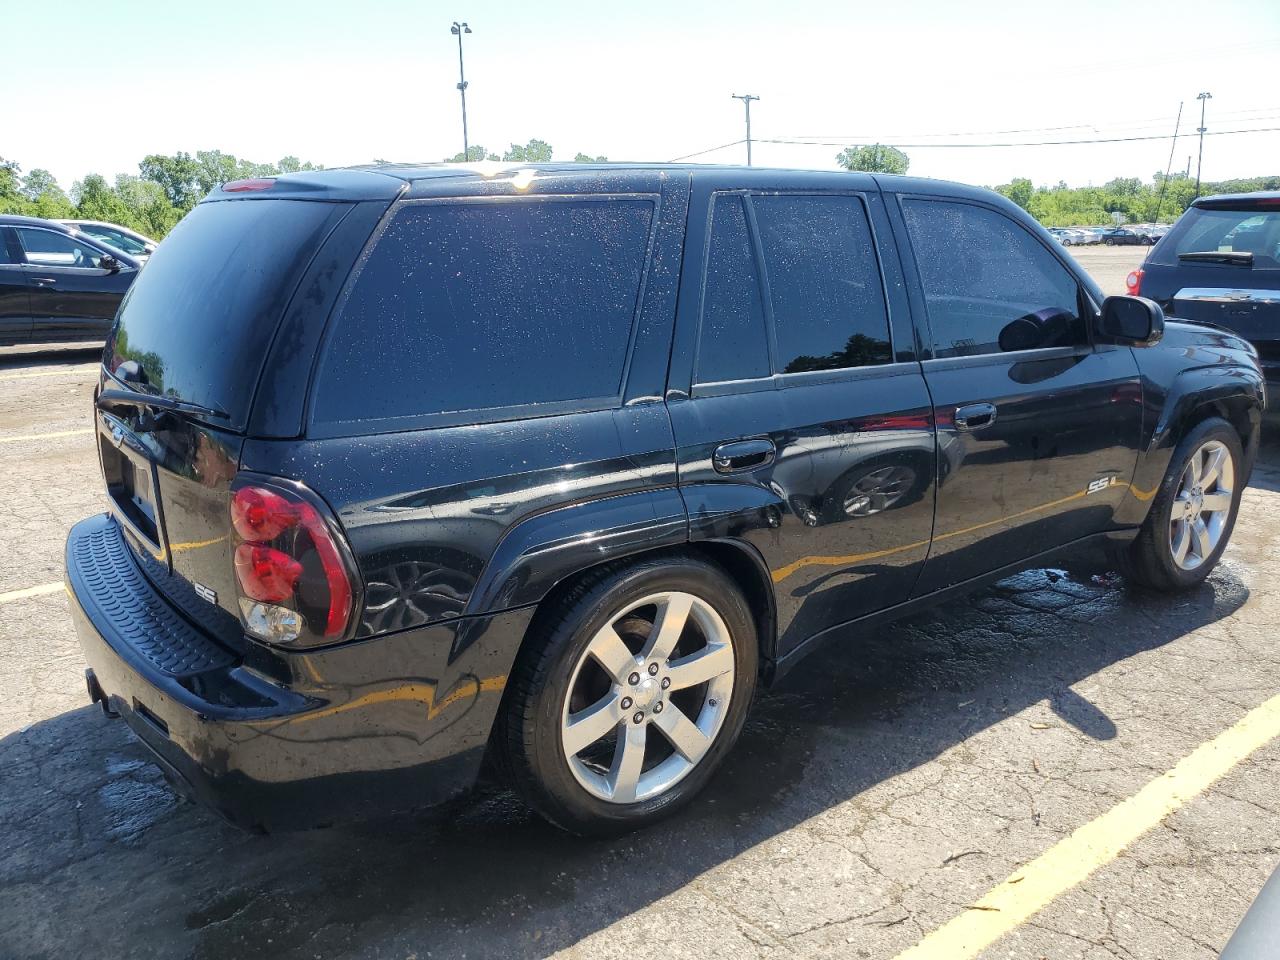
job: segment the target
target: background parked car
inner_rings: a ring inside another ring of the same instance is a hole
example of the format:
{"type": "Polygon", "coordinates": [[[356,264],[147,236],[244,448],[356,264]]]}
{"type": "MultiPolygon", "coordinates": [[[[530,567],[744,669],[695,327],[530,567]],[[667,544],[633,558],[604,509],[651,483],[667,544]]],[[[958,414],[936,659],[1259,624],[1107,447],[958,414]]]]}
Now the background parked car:
{"type": "Polygon", "coordinates": [[[42,343],[105,339],[120,302],[137,275],[141,263],[125,253],[55,221],[11,215],[0,215],[0,344],[42,343]]]}
{"type": "Polygon", "coordinates": [[[1102,232],[1102,242],[1106,245],[1150,245],[1154,243],[1154,239],[1146,233],[1135,228],[1129,227],[1119,227],[1102,232]]]}
{"type": "Polygon", "coordinates": [[[145,262],[158,245],[157,241],[121,225],[99,221],[83,220],[60,220],[59,222],[94,239],[105,243],[116,249],[125,253],[141,262],[145,262]]]}
{"type": "Polygon", "coordinates": [[[1077,245],[1083,242],[1080,234],[1075,231],[1064,228],[1049,228],[1048,231],[1058,242],[1064,246],[1070,246],[1077,245]]]}
{"type": "Polygon", "coordinates": [[[1153,248],[1140,268],[1128,276],[1128,292],[1157,301],[1170,316],[1222,326],[1248,339],[1257,350],[1269,382],[1280,385],[1280,191],[1199,198],[1153,248]]]}

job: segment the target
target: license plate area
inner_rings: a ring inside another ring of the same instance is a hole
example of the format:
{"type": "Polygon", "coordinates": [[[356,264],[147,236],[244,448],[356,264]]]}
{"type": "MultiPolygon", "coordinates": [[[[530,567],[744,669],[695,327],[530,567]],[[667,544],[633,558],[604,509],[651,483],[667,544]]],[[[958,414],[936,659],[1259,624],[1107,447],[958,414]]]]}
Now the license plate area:
{"type": "Polygon", "coordinates": [[[161,523],[156,494],[156,477],[153,463],[143,450],[135,449],[136,440],[124,424],[104,415],[99,433],[100,458],[112,512],[121,522],[128,537],[137,549],[145,551],[160,560],[166,559],[162,545],[161,523]]]}

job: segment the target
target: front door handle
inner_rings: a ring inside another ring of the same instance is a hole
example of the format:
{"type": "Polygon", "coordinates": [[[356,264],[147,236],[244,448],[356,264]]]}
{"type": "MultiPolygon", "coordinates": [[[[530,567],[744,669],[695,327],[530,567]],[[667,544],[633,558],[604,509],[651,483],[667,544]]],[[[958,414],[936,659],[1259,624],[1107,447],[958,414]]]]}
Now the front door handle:
{"type": "Polygon", "coordinates": [[[46,277],[30,277],[32,283],[38,286],[52,286],[56,285],[56,278],[46,277]]]}
{"type": "Polygon", "coordinates": [[[996,421],[996,408],[994,404],[987,402],[980,402],[957,407],[954,412],[954,423],[958,431],[971,432],[989,427],[996,421]]]}
{"type": "Polygon", "coordinates": [[[771,463],[775,457],[776,449],[774,443],[766,438],[760,438],[722,443],[713,451],[712,464],[716,472],[723,474],[731,474],[751,470],[771,463]]]}

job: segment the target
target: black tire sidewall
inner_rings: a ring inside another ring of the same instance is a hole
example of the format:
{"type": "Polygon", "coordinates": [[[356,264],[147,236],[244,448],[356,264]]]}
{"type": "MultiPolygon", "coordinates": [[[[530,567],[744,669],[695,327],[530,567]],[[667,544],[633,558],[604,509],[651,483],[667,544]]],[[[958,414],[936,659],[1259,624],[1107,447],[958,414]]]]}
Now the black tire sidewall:
{"type": "Polygon", "coordinates": [[[527,763],[535,781],[531,802],[549,819],[572,832],[604,835],[634,829],[668,815],[699,792],[732,747],[742,729],[755,690],[758,667],[758,640],[753,616],[736,584],[716,566],[694,559],[680,559],[659,563],[649,563],[621,571],[594,587],[573,606],[547,640],[544,682],[537,685],[522,721],[526,725],[527,763]],[[573,671],[593,635],[629,604],[663,590],[692,593],[710,604],[723,619],[732,637],[735,656],[735,681],[728,712],[711,749],[683,779],[659,796],[632,804],[613,804],[593,796],[575,780],[559,743],[563,706],[573,671]]]}

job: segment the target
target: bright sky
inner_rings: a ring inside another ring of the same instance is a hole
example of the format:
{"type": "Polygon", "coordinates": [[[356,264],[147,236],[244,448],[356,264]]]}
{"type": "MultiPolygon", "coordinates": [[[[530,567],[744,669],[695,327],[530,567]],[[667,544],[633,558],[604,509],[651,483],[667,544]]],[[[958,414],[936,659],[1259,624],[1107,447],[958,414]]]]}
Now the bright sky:
{"type": "MultiPolygon", "coordinates": [[[[495,151],[536,136],[552,144],[558,160],[582,151],[616,160],[669,160],[743,138],[743,108],[730,94],[756,93],[752,116],[755,138],[920,144],[1160,137],[1131,143],[991,148],[905,146],[914,174],[992,185],[1027,175],[1038,184],[1088,184],[1165,169],[1178,101],[1185,101],[1174,169],[1195,153],[1200,91],[1210,91],[1208,130],[1271,129],[1269,133],[1205,138],[1204,179],[1280,174],[1280,4],[1277,0],[997,2],[986,0],[904,0],[894,3],[651,0],[625,5],[567,0],[520,4],[490,0],[407,0],[230,2],[60,0],[56,3],[8,3],[3,19],[4,54],[0,59],[0,155],[30,168],[49,168],[65,187],[88,173],[135,173],[144,154],[217,149],[260,162],[291,154],[332,167],[375,159],[435,161],[461,150],[457,48],[448,26],[457,17],[475,31],[465,39],[470,139],[495,151]]],[[[839,146],[756,143],[756,165],[833,168],[839,146]]],[[[706,162],[744,162],[743,145],[698,156],[706,162]]]]}

